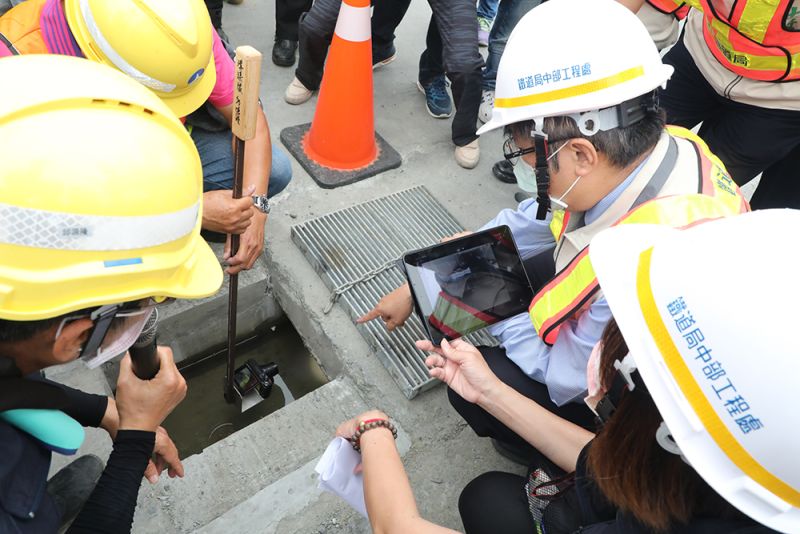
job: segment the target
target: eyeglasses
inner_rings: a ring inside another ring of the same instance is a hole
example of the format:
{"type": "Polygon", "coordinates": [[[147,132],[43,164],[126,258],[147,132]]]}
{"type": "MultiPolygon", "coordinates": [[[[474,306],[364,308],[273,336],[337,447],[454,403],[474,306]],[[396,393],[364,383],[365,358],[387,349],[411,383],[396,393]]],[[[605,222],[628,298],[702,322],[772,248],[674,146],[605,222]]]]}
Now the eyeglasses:
{"type": "Polygon", "coordinates": [[[512,167],[516,165],[520,157],[526,154],[535,153],[535,147],[533,146],[526,148],[519,148],[514,141],[512,136],[507,136],[503,145],[503,150],[504,158],[511,163],[512,167]]]}
{"type": "MultiPolygon", "coordinates": [[[[512,166],[516,165],[520,157],[527,154],[536,153],[535,144],[527,148],[519,148],[514,141],[512,136],[508,135],[506,138],[503,145],[504,158],[511,163],[512,166]]],[[[551,146],[555,143],[569,140],[568,139],[548,139],[547,142],[551,146]]]]}

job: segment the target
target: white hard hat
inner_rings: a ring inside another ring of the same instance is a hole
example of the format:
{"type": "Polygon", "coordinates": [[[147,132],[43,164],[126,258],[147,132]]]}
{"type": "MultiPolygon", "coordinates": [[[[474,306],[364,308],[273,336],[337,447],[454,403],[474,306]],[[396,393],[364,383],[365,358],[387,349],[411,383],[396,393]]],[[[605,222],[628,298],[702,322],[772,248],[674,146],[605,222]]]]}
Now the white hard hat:
{"type": "MultiPolygon", "coordinates": [[[[642,22],[629,10],[614,0],[549,0],[532,9],[518,22],[507,43],[498,68],[494,106],[491,120],[478,130],[479,134],[513,123],[534,119],[540,129],[543,117],[567,115],[611,107],[647,93],[664,84],[674,71],[671,66],[663,64],[655,45],[642,22]]],[[[613,124],[602,129],[617,127],[613,124]]]]}
{"type": "Polygon", "coordinates": [[[800,368],[800,347],[797,342],[797,304],[800,299],[800,287],[796,282],[800,253],[795,246],[780,246],[774,236],[800,234],[800,210],[766,210],[715,220],[682,231],[656,225],[623,225],[600,232],[591,243],[589,252],[593,268],[639,372],[684,458],[715,491],[754,520],[781,532],[800,532],[800,417],[791,392],[796,391],[800,368]]]}

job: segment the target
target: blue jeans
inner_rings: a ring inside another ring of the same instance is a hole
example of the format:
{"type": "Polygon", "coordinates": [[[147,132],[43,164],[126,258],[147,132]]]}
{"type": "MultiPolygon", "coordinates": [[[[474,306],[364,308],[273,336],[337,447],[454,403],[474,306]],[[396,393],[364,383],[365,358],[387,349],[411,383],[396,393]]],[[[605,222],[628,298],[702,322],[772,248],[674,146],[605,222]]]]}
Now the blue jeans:
{"type": "MultiPolygon", "coordinates": [[[[529,11],[541,3],[541,0],[500,0],[496,17],[489,36],[488,55],[482,77],[482,90],[491,91],[495,90],[497,71],[499,63],[509,37],[519,20],[529,11]]],[[[531,51],[532,54],[545,53],[545,51],[531,51]]]]}
{"type": "MultiPolygon", "coordinates": [[[[232,147],[232,134],[230,130],[213,132],[195,126],[191,132],[191,136],[199,153],[203,170],[204,192],[215,190],[233,189],[234,161],[232,147]]],[[[273,143],[272,148],[272,165],[269,180],[268,197],[272,197],[280,193],[290,183],[292,176],[292,168],[288,156],[273,143]]]]}
{"type": "Polygon", "coordinates": [[[499,0],[479,0],[477,7],[477,17],[482,18],[492,21],[497,14],[499,0]]]}

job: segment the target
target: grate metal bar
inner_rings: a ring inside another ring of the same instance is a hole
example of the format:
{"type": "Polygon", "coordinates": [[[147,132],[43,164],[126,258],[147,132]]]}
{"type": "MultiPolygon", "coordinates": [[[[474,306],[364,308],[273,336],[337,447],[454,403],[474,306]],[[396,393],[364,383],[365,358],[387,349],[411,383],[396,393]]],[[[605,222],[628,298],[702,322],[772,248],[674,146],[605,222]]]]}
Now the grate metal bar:
{"type": "MultiPolygon", "coordinates": [[[[292,238],[327,285],[332,290],[361,279],[390,262],[395,261],[408,251],[435,244],[443,238],[464,230],[452,216],[433,197],[425,187],[419,186],[324,215],[292,227],[292,238]]],[[[424,360],[426,355],[415,348],[413,341],[425,338],[424,327],[414,314],[403,328],[388,332],[379,320],[356,326],[405,395],[410,399],[439,382],[430,378],[424,360]]],[[[392,267],[368,280],[357,283],[343,293],[338,301],[354,320],[366,313],[384,296],[406,281],[399,267],[392,267]]],[[[476,344],[493,345],[497,342],[487,332],[479,332],[466,338],[476,344]]]]}

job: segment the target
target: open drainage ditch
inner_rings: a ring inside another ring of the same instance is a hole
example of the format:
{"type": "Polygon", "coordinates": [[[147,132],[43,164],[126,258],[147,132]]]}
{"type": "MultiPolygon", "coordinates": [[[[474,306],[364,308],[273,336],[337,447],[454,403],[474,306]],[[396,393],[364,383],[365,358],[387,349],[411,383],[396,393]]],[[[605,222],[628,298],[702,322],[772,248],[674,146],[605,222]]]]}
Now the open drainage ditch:
{"type": "Polygon", "coordinates": [[[261,330],[254,336],[237,343],[236,352],[236,368],[252,358],[260,364],[275,362],[280,370],[271,393],[265,400],[244,412],[235,404],[225,403],[223,393],[227,349],[223,346],[200,355],[192,356],[178,365],[189,387],[186,398],[163,423],[184,458],[201,452],[206,447],[282,408],[291,401],[299,398],[328,382],[328,378],[303,343],[299,334],[287,319],[277,324],[261,330]]]}

